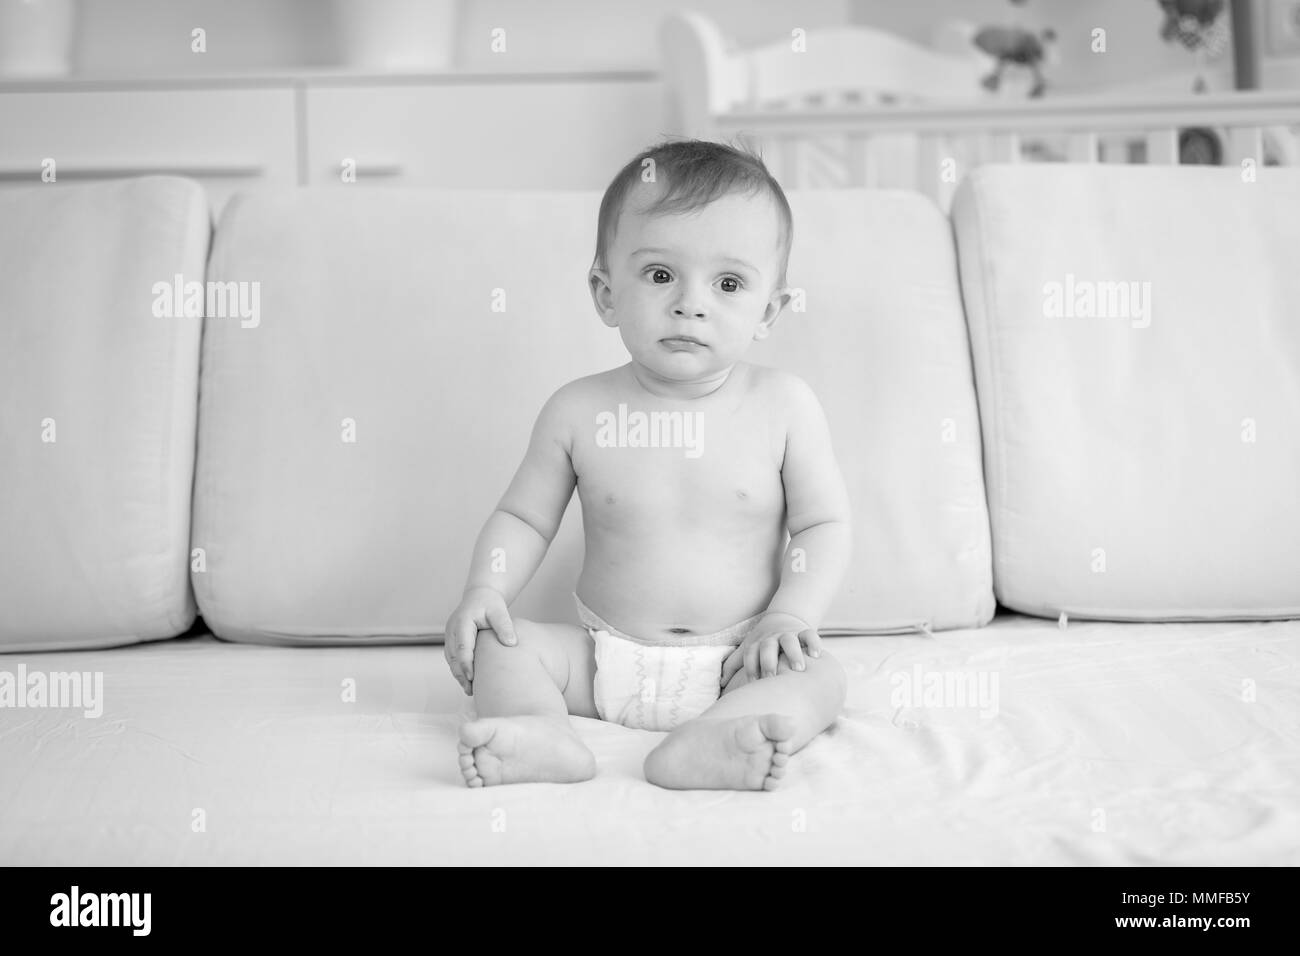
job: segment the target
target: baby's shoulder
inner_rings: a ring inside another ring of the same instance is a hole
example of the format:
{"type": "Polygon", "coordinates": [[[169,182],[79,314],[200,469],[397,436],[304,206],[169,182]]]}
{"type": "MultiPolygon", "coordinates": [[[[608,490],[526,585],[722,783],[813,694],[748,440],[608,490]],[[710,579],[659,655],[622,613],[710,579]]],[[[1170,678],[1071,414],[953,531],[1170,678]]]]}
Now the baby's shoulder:
{"type": "Polygon", "coordinates": [[[747,366],[749,374],[749,386],[753,394],[774,403],[779,407],[801,407],[818,401],[811,387],[799,376],[786,370],[752,364],[747,366]]]}
{"type": "Polygon", "coordinates": [[[769,421],[778,423],[787,436],[814,433],[826,429],[825,412],[813,388],[801,377],[785,370],[762,366],[750,366],[753,395],[758,399],[751,403],[760,408],[769,421]]]}
{"type": "Polygon", "coordinates": [[[562,385],[546,400],[541,415],[561,419],[586,418],[593,407],[605,407],[615,387],[617,369],[581,377],[562,385]]]}

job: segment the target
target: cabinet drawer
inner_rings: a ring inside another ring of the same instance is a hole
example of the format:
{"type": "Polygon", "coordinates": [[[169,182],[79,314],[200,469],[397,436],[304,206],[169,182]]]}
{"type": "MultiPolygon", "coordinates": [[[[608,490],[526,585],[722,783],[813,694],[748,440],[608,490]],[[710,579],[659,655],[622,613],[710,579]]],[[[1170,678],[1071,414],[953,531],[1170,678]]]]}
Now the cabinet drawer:
{"type": "Polygon", "coordinates": [[[656,81],[497,81],[431,86],[364,86],[308,89],[307,96],[307,178],[312,185],[340,184],[344,160],[356,161],[356,183],[455,188],[603,190],[617,170],[663,131],[662,85],[656,81]]]}
{"type": "Polygon", "coordinates": [[[289,186],[297,182],[293,92],[287,89],[208,90],[137,90],[0,93],[0,164],[0,186],[41,185],[42,163],[48,157],[55,161],[58,184],[133,175],[163,174],[186,175],[205,183],[214,208],[219,208],[233,191],[259,185],[289,186]]]}

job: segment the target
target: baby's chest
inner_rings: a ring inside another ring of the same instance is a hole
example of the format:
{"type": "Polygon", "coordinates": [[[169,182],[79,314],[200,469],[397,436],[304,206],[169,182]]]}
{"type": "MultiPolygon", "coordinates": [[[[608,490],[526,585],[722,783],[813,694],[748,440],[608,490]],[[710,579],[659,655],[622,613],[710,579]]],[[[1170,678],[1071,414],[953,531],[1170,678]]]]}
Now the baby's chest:
{"type": "Polygon", "coordinates": [[[698,443],[638,442],[635,434],[626,435],[627,441],[593,442],[574,461],[579,493],[587,519],[619,521],[690,520],[713,522],[730,518],[752,520],[784,512],[784,490],[780,474],[781,454],[763,434],[725,433],[710,435],[706,432],[698,443]]]}

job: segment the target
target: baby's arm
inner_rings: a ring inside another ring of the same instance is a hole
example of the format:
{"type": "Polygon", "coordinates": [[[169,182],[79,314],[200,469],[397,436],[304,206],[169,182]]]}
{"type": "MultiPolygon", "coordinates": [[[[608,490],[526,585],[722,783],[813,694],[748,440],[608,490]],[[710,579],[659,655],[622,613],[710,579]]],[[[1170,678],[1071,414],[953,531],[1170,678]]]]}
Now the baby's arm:
{"type": "Polygon", "coordinates": [[[790,413],[782,474],[787,506],[787,527],[791,536],[784,561],[780,586],[769,604],[769,613],[782,612],[803,621],[808,628],[817,628],[840,586],[851,555],[850,500],[832,448],[830,430],[823,410],[811,387],[791,375],[786,400],[790,413]]]}
{"type": "Polygon", "coordinates": [[[569,454],[570,428],[564,409],[565,403],[562,390],[551,397],[543,407],[534,426],[527,451],[510,485],[482,530],[476,544],[466,588],[489,587],[502,594],[507,604],[511,603],[535,573],[557,531],[576,484],[576,479],[569,454]]]}
{"type": "Polygon", "coordinates": [[[571,432],[566,389],[561,389],[548,400],[539,414],[525,455],[508,489],[478,536],[463,597],[445,627],[445,652],[451,669],[468,693],[473,676],[473,649],[478,630],[491,627],[505,643],[513,643],[515,639],[507,608],[537,571],[558,528],[577,481],[570,458],[571,432]]]}
{"type": "Polygon", "coordinates": [[[782,476],[786,497],[787,527],[791,537],[784,557],[780,584],[761,620],[753,627],[740,651],[725,663],[724,682],[742,665],[751,680],[776,674],[782,650],[795,670],[804,669],[800,639],[808,643],[811,656],[820,655],[820,641],[816,631],[842,582],[851,554],[850,508],[848,494],[832,449],[829,427],[820,404],[810,387],[795,375],[782,378],[780,402],[789,410],[782,476]]]}

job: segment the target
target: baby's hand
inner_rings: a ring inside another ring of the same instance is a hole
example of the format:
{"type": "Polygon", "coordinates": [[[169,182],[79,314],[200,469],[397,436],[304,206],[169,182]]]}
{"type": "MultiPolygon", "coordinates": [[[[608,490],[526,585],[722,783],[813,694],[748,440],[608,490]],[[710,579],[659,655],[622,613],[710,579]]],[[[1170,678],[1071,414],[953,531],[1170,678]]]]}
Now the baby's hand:
{"type": "Polygon", "coordinates": [[[474,654],[479,629],[492,628],[503,645],[514,646],[517,641],[513,625],[503,596],[492,588],[483,587],[467,590],[445,626],[444,655],[453,675],[467,695],[472,694],[474,654]]]}
{"type": "Polygon", "coordinates": [[[737,671],[744,667],[747,679],[751,681],[773,676],[777,673],[780,656],[784,655],[793,670],[802,671],[806,668],[802,647],[807,646],[809,656],[820,657],[822,642],[817,631],[791,615],[779,612],[770,612],[763,615],[723,664],[721,686],[725,687],[737,671]]]}

